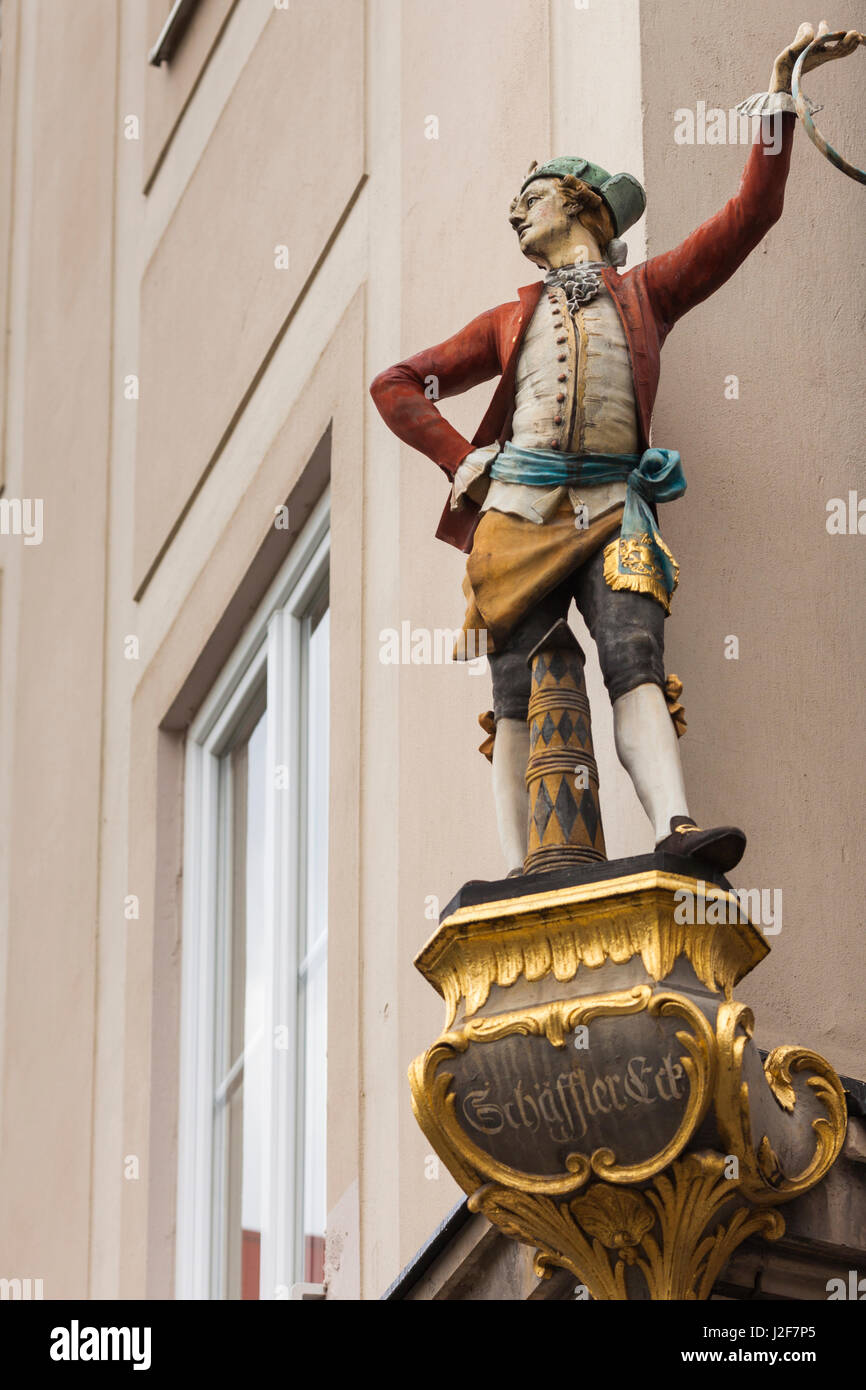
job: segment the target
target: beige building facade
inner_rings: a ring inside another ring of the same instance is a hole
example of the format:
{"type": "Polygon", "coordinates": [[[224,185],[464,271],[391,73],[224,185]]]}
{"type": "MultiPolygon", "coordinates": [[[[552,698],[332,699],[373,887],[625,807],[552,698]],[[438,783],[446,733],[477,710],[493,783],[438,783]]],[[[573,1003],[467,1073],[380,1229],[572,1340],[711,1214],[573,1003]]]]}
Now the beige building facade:
{"type": "MultiPolygon", "coordinates": [[[[628,236],[629,265],[675,244],[735,192],[747,146],[706,140],[706,113],[766,89],[774,58],[805,16],[796,0],[707,5],[691,0],[196,0],[3,0],[0,60],[0,504],[0,1024],[0,1277],[42,1279],[45,1298],[302,1297],[378,1300],[460,1199],[412,1118],[405,1068],[441,1028],[441,1005],[411,961],[462,882],[502,873],[478,717],[489,705],[489,676],[442,659],[436,633],[461,626],[463,557],[432,535],[447,492],[443,474],[388,433],[367,392],[380,369],[447,336],[535,279],[505,218],[529,161],[569,152],[636,175],[647,187],[648,214],[628,236]],[[384,660],[388,632],[431,633],[431,660],[384,660]]],[[[689,491],[663,518],[682,576],[667,631],[668,669],[681,675],[689,727],[682,750],[692,811],[699,824],[744,823],[750,845],[733,883],[783,894],[768,933],[772,954],[739,993],[756,1011],[758,1044],[802,1043],[852,1079],[865,1077],[863,849],[866,520],[862,188],[831,168],[798,127],[784,216],[730,283],[679,325],[664,350],[653,440],[682,453],[689,491]]],[[[609,858],[650,851],[652,833],[614,752],[609,704],[586,636],[609,858]]],[[[449,1270],[405,1297],[530,1297],[537,1284],[510,1249],[481,1296],[453,1271],[493,1236],[476,1217],[453,1230],[449,1270]]],[[[862,53],[809,78],[827,135],[847,153],[862,127],[862,53]]],[[[836,1218],[828,1249],[866,1249],[866,1146],[854,1112],[848,1174],[861,1196],[836,1218]]],[[[472,436],[493,383],[442,406],[458,430],[472,436]]],[[[866,29],[861,0],[836,20],[866,29]]]]}

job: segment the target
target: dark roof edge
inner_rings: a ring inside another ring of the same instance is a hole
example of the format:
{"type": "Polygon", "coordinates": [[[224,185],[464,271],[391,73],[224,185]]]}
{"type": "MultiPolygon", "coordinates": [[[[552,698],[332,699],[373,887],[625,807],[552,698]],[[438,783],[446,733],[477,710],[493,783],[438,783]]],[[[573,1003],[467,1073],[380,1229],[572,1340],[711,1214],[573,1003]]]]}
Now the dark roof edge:
{"type": "Polygon", "coordinates": [[[436,1228],[429,1238],[389,1287],[381,1296],[380,1301],[392,1301],[404,1299],[405,1295],[421,1278],[471,1217],[467,1198],[463,1198],[436,1228]]]}

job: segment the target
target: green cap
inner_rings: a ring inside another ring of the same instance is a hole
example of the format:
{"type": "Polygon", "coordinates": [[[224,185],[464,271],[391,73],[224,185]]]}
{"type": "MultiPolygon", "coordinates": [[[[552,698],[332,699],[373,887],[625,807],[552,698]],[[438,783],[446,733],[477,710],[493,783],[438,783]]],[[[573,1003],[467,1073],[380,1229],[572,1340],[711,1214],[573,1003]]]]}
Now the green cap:
{"type": "Polygon", "coordinates": [[[542,178],[561,178],[572,176],[585,183],[600,195],[611,213],[617,238],[621,236],[642,216],[646,206],[646,196],[643,187],[632,175],[625,173],[611,175],[600,166],[580,157],[557,157],[535,169],[524,182],[520,190],[521,195],[532,181],[542,178]]]}

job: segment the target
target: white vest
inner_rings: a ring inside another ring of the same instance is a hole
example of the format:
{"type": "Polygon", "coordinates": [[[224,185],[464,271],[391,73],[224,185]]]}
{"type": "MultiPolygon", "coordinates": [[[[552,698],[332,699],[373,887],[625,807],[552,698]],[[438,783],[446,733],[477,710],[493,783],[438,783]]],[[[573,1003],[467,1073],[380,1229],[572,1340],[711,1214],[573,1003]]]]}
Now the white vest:
{"type": "MultiPolygon", "coordinates": [[[[634,454],[639,451],[637,414],[628,345],[617,308],[605,287],[572,318],[562,288],[546,286],[525,333],[518,358],[511,439],[515,446],[575,453],[634,454]]],[[[582,485],[578,488],[539,487],[492,480],[482,508],[514,513],[540,523],[554,514],[567,493],[575,508],[586,506],[590,520],[625,500],[626,483],[582,485]]]]}

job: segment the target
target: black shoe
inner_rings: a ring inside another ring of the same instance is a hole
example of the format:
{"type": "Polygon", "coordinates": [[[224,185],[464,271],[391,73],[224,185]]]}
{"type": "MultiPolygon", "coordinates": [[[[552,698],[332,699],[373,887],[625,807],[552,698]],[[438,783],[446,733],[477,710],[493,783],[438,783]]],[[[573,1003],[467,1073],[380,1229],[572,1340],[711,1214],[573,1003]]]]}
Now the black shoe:
{"type": "MultiPolygon", "coordinates": [[[[499,879],[489,880],[473,879],[468,881],[462,886],[466,887],[471,886],[487,886],[492,883],[501,881],[499,879]]],[[[506,878],[509,879],[524,875],[524,868],[514,868],[507,873],[506,878]]]]}
{"type": "Polygon", "coordinates": [[[665,852],[699,859],[723,872],[730,870],[741,860],[747,844],[745,833],[737,827],[725,826],[703,831],[690,817],[676,816],[670,820],[671,833],[656,844],[656,852],[665,852]]]}

